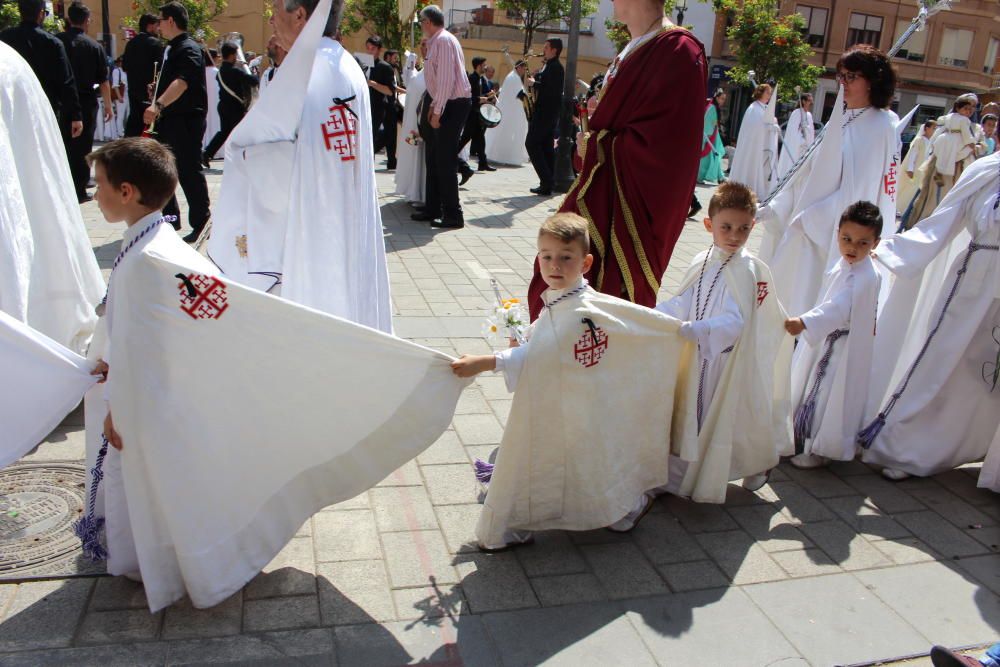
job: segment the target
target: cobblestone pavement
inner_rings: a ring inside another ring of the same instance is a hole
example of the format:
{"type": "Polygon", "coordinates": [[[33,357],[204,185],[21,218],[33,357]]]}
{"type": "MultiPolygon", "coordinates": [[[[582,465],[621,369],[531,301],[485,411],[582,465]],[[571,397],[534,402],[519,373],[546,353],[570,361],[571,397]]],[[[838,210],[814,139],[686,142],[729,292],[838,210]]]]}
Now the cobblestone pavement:
{"type": "MultiPolygon", "coordinates": [[[[472,547],[479,492],[469,462],[488,457],[499,442],[511,402],[500,377],[484,376],[463,393],[452,427],[426,451],[365,494],[316,514],[259,577],[226,602],[202,612],[183,602],[151,616],[141,586],[122,578],[88,577],[0,584],[0,665],[77,664],[239,664],[392,665],[420,662],[440,666],[564,664],[571,665],[846,665],[924,655],[934,642],[955,647],[985,645],[1000,637],[1000,506],[995,495],[975,488],[976,467],[892,484],[861,463],[844,463],[808,473],[781,465],[768,486],[752,494],[733,484],[725,506],[696,505],[676,498],[662,499],[633,534],[548,532],[538,535],[537,544],[504,553],[480,554],[472,547]]],[[[382,197],[398,335],[452,353],[487,352],[480,330],[491,301],[490,275],[511,295],[524,297],[537,226],[559,202],[527,193],[534,184],[530,167],[477,175],[461,190],[468,224],[464,230],[439,232],[409,220],[410,207],[391,194],[382,197]]],[[[74,460],[83,458],[82,420],[76,412],[26,461],[74,460]]],[[[105,273],[116,254],[122,228],[104,224],[93,202],[84,206],[88,230],[105,273]]],[[[710,242],[700,223],[689,222],[664,282],[665,295],[674,290],[689,260],[710,242]]],[[[391,192],[391,174],[378,173],[380,189],[391,192]]],[[[213,169],[209,179],[214,199],[222,175],[213,169]]],[[[704,202],[711,190],[698,188],[704,202]]]]}

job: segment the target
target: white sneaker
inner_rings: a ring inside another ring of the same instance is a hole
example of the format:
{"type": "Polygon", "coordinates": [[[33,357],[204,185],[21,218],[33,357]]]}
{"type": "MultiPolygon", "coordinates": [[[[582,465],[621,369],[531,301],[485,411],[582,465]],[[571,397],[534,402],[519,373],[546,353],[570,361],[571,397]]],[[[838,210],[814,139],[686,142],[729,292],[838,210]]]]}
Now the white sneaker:
{"type": "Polygon", "coordinates": [[[910,478],[910,474],[901,470],[888,467],[884,467],[880,473],[886,478],[893,481],[901,481],[910,478]]]}
{"type": "Polygon", "coordinates": [[[765,472],[743,478],[742,483],[743,488],[749,491],[754,492],[759,490],[768,483],[771,471],[767,470],[765,472]]]}
{"type": "Polygon", "coordinates": [[[633,530],[640,521],[652,507],[654,499],[652,495],[647,493],[643,495],[638,504],[638,507],[630,512],[625,517],[606,527],[613,532],[625,533],[633,530]]]}
{"type": "Polygon", "coordinates": [[[804,453],[793,456],[789,462],[795,467],[801,469],[812,469],[822,467],[828,464],[829,459],[823,456],[809,453],[804,453]]]}

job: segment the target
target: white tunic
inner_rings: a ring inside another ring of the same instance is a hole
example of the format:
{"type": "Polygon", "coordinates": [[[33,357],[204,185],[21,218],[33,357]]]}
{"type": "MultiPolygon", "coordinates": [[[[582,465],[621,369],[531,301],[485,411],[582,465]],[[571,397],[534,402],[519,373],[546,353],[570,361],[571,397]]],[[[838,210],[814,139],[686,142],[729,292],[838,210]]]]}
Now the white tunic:
{"type": "Polygon", "coordinates": [[[529,343],[504,355],[503,371],[511,387],[517,388],[476,533],[480,543],[492,547],[504,544],[506,530],[588,530],[608,526],[628,514],[645,491],[667,483],[671,412],[663,406],[672,403],[680,341],[676,333],[681,323],[671,317],[588,289],[555,303],[556,299],[570,291],[547,291],[542,298],[554,305],[543,310],[533,326],[529,343]]]}
{"type": "Polygon", "coordinates": [[[416,54],[408,54],[404,74],[407,93],[399,139],[397,143],[397,166],[394,177],[396,194],[402,195],[409,202],[423,202],[425,186],[425,148],[418,129],[419,120],[417,110],[425,91],[424,72],[416,70],[416,54]]]}
{"type": "Polygon", "coordinates": [[[867,201],[877,205],[883,218],[882,238],[895,231],[897,164],[896,117],[894,113],[871,107],[843,112],[837,103],[821,145],[794,179],[794,183],[782,190],[757,218],[764,222],[765,236],[761,246],[761,256],[773,270],[780,302],[790,313],[806,312],[818,302],[825,276],[840,260],[837,239],[838,222],[844,210],[856,201],[867,201]]]}
{"type": "Polygon", "coordinates": [[[811,112],[806,112],[797,107],[790,115],[787,123],[782,145],[778,166],[778,178],[783,177],[813,142],[815,138],[815,130],[813,117],[811,112]]]}
{"type": "MultiPolygon", "coordinates": [[[[994,208],[1000,183],[1000,154],[975,161],[963,174],[932,215],[907,232],[885,240],[877,250],[878,260],[896,275],[897,284],[923,278],[916,300],[910,300],[908,335],[895,339],[902,344],[888,390],[881,394],[880,409],[886,423],[864,456],[865,460],[921,476],[932,475],[984,457],[995,437],[1000,420],[1000,392],[991,385],[998,356],[1000,332],[1000,251],[1000,212],[994,208]],[[939,320],[941,325],[919,364],[914,363],[939,320]],[[941,314],[963,266],[962,279],[942,320],[941,314]],[[974,251],[969,259],[970,241],[985,247],[974,251]],[[949,266],[946,271],[935,270],[942,260],[949,266]],[[900,394],[891,410],[886,411],[895,394],[900,394]]],[[[900,331],[900,323],[882,315],[879,333],[900,331]]]]}
{"type": "Polygon", "coordinates": [[[828,286],[820,304],[800,316],[806,328],[801,335],[792,363],[792,414],[815,391],[811,434],[802,443],[804,453],[816,454],[837,460],[851,460],[855,457],[857,432],[864,427],[874,342],[877,303],[880,281],[871,260],[866,258],[852,265],[841,259],[826,281],[828,286]],[[817,387],[818,370],[823,357],[830,353],[824,376],[817,387]],[[830,345],[829,336],[839,330],[848,330],[847,334],[840,337],[830,345]]]}
{"type": "Polygon", "coordinates": [[[51,107],[35,75],[19,54],[6,44],[0,43],[0,309],[77,353],[84,353],[98,319],[93,310],[103,297],[104,283],[82,220],[61,135],[51,107]]]}
{"type": "MultiPolygon", "coordinates": [[[[206,129],[203,138],[202,144],[203,148],[207,147],[216,134],[221,128],[221,121],[218,109],[220,91],[220,87],[216,77],[219,71],[216,67],[210,66],[205,68],[207,96],[208,101],[207,106],[206,129]]],[[[224,151],[224,147],[221,147],[220,153],[224,151]]]]}
{"type": "Polygon", "coordinates": [[[902,215],[910,205],[917,192],[920,170],[930,155],[931,144],[929,139],[922,134],[918,134],[913,140],[903,161],[902,167],[899,172],[899,179],[900,185],[897,200],[897,212],[902,215]],[[914,173],[914,178],[909,177],[907,173],[914,173]]]}
{"type": "Polygon", "coordinates": [[[503,81],[498,98],[497,106],[503,117],[498,126],[486,130],[486,152],[491,162],[520,166],[528,161],[525,139],[528,131],[528,123],[523,104],[518,94],[524,91],[524,86],[516,70],[512,70],[503,81]]]}
{"type": "Polygon", "coordinates": [[[735,152],[729,174],[729,180],[747,185],[762,199],[769,194],[776,181],[778,140],[780,128],[774,119],[768,116],[768,105],[756,100],[746,109],[740,129],[735,152]]]}
{"type": "Polygon", "coordinates": [[[354,57],[332,38],[317,39],[304,29],[281,65],[281,73],[232,134],[226,153],[225,173],[208,250],[210,257],[229,277],[266,291],[281,283],[281,297],[388,333],[392,329],[387,265],[375,179],[368,85],[354,57]]]}

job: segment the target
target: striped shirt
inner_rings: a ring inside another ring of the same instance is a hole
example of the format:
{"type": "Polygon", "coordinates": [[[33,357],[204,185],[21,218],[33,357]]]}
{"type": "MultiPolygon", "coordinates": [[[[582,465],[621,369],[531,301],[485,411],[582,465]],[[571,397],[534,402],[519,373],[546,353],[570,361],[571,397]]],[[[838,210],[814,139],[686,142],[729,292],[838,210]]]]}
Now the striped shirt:
{"type": "Polygon", "coordinates": [[[467,98],[471,97],[471,87],[465,69],[464,55],[458,39],[445,29],[441,29],[432,37],[428,38],[426,63],[424,73],[426,89],[433,101],[432,108],[433,113],[441,115],[447,102],[454,99],[467,98]]]}

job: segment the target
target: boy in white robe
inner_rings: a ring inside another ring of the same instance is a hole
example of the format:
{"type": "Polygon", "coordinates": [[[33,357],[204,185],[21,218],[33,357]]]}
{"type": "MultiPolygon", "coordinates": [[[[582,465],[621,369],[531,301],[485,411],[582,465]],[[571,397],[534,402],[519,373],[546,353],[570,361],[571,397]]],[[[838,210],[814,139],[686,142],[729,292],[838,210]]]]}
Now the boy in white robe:
{"type": "Polygon", "coordinates": [[[489,370],[502,372],[514,399],[476,532],[481,550],[494,551],[530,541],[532,530],[589,530],[609,526],[631,514],[633,525],[650,507],[653,499],[644,492],[667,483],[671,412],[663,407],[672,403],[679,353],[678,320],[591,289],[583,278],[592,263],[586,220],[575,214],[562,213],[549,218],[540,229],[538,240],[540,273],[549,287],[542,295],[546,305],[529,332],[528,343],[491,355],[464,356],[451,365],[456,375],[466,378],[489,370]]]}
{"type": "Polygon", "coordinates": [[[792,365],[793,432],[797,454],[790,461],[797,468],[813,468],[825,465],[832,460],[853,460],[856,453],[856,434],[863,425],[875,339],[875,323],[880,282],[870,254],[879,243],[883,220],[876,204],[861,201],[849,206],[841,215],[838,227],[838,244],[842,258],[827,277],[827,287],[820,303],[811,310],[786,322],[787,333],[800,337],[792,365]]]}
{"type": "Polygon", "coordinates": [[[784,312],[774,296],[769,268],[744,248],[755,221],[757,198],[747,186],[728,180],[713,195],[704,224],[713,237],[713,247],[695,257],[678,295],[655,308],[683,322],[679,334],[691,343],[683,349],[674,410],[673,453],[670,466],[672,483],[664,490],[701,502],[724,503],[728,482],[742,478],[745,489],[757,490],[767,482],[768,471],[778,463],[780,453],[790,453],[782,422],[788,408],[786,385],[792,347],[783,334],[784,312]]]}
{"type": "Polygon", "coordinates": [[[879,325],[880,332],[908,327],[909,335],[899,342],[902,347],[887,390],[875,396],[877,416],[858,437],[864,449],[863,461],[884,466],[882,474],[892,480],[933,475],[983,458],[997,438],[1000,421],[1000,371],[1000,223],[1000,153],[972,162],[932,215],[904,233],[885,239],[875,259],[895,277],[889,300],[900,283],[920,280],[918,296],[910,302],[910,311],[888,321],[883,311],[879,325]]]}

